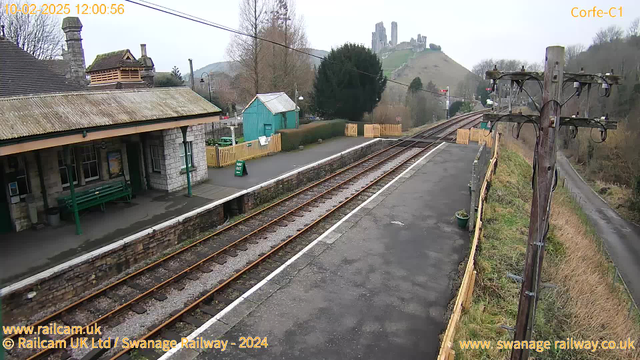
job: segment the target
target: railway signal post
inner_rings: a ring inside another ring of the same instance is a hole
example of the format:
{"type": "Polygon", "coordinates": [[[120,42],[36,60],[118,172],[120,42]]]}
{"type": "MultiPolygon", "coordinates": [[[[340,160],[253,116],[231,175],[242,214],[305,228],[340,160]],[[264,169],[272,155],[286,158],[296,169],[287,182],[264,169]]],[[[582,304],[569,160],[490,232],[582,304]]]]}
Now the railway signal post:
{"type": "MultiPolygon", "coordinates": [[[[562,126],[596,128],[600,129],[602,140],[606,139],[606,130],[618,128],[616,122],[605,120],[561,116],[562,106],[574,96],[580,96],[583,88],[589,89],[594,84],[601,85],[605,90],[605,97],[610,94],[610,87],[619,83],[619,77],[609,74],[564,73],[564,47],[553,46],[546,49],[544,73],[527,72],[523,69],[519,72],[502,73],[495,68],[486,73],[486,78],[492,80],[493,88],[497,89],[497,80],[510,80],[512,88],[516,84],[522,92],[525,82],[533,80],[542,84],[542,100],[540,106],[534,103],[540,116],[534,116],[511,113],[511,104],[509,104],[509,112],[505,114],[484,114],[484,121],[496,122],[531,123],[537,128],[537,138],[534,156],[533,193],[528,238],[523,275],[521,279],[522,285],[519,297],[518,311],[514,335],[514,341],[522,342],[531,340],[535,319],[536,309],[540,291],[540,280],[544,255],[546,237],[549,227],[552,193],[557,182],[556,155],[559,130],[562,126]],[[563,100],[563,85],[567,82],[572,82],[576,91],[567,99],[563,100]]],[[[511,354],[511,360],[524,360],[529,358],[529,349],[514,349],[511,354]]]]}

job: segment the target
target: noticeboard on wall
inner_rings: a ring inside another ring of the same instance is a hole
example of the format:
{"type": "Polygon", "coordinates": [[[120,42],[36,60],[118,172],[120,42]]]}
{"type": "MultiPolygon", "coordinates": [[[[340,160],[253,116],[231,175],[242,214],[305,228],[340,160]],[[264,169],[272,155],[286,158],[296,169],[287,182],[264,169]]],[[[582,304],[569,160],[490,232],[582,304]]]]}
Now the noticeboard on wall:
{"type": "Polygon", "coordinates": [[[107,153],[107,159],[109,171],[109,178],[113,178],[118,177],[123,175],[123,171],[122,156],[121,151],[112,151],[107,153]]]}

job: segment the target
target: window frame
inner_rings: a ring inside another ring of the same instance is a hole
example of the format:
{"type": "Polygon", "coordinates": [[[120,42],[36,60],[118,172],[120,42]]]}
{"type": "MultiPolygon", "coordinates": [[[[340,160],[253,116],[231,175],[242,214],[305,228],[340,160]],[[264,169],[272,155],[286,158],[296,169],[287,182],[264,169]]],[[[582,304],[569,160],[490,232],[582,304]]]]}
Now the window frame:
{"type": "MultiPolygon", "coordinates": [[[[70,184],[68,181],[66,184],[62,182],[62,177],[59,171],[64,168],[65,173],[68,179],[68,170],[66,164],[64,164],[64,157],[63,150],[58,150],[57,152],[58,162],[58,166],[61,183],[63,189],[70,186],[70,184]],[[59,164],[62,163],[62,165],[59,164]]],[[[74,185],[78,185],[78,176],[76,160],[75,155],[75,148],[72,148],[71,151],[72,167],[73,165],[75,178],[74,185]]]]}
{"type": "Polygon", "coordinates": [[[83,173],[83,176],[85,176],[84,169],[85,164],[88,164],[89,175],[91,175],[91,163],[95,163],[95,167],[97,174],[94,176],[86,177],[84,178],[85,182],[92,181],[100,179],[100,170],[98,154],[96,148],[93,144],[81,145],[81,165],[83,173]],[[85,155],[89,155],[90,159],[91,160],[85,161],[85,155]],[[84,152],[88,148],[90,148],[89,153],[84,152]]]}
{"type": "MultiPolygon", "coordinates": [[[[164,159],[163,153],[160,146],[158,145],[150,145],[150,155],[152,172],[161,173],[162,171],[162,163],[164,159]]],[[[182,148],[183,147],[185,146],[181,144],[182,148]]]]}
{"type": "MultiPolygon", "coordinates": [[[[186,170],[185,159],[185,149],[184,142],[183,142],[179,144],[180,148],[181,170],[186,170]]],[[[192,142],[188,140],[187,145],[187,153],[189,157],[189,168],[193,168],[193,153],[192,142]]]]}

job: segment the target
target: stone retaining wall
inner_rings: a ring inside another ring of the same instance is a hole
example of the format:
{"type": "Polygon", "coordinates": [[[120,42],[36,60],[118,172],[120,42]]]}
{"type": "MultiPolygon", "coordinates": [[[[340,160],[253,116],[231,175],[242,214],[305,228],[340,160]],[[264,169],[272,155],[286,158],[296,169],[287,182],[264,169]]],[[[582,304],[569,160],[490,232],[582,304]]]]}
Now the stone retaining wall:
{"type": "Polygon", "coordinates": [[[336,171],[357,161],[375,152],[392,145],[391,141],[378,141],[371,144],[352,151],[348,153],[330,160],[320,165],[303,170],[288,177],[250,193],[243,195],[243,211],[246,212],[256,207],[269,202],[283,195],[301,188],[311,183],[321,179],[336,171]]]}

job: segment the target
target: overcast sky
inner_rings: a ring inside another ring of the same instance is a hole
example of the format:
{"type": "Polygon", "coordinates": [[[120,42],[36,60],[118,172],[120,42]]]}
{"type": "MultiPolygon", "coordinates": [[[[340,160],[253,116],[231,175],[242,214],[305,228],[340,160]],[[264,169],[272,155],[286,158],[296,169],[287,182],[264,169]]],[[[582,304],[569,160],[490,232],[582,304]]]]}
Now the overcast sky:
{"type": "MultiPolygon", "coordinates": [[[[632,20],[640,15],[640,0],[597,1],[569,0],[542,0],[529,2],[514,0],[478,1],[340,0],[297,0],[296,5],[298,15],[303,17],[310,46],[317,49],[329,50],[346,42],[360,43],[370,47],[375,23],[383,21],[390,41],[391,21],[398,22],[398,41],[406,41],[420,33],[427,36],[427,42],[441,45],[444,52],[468,69],[481,60],[487,58],[515,58],[531,62],[543,60],[545,47],[551,45],[590,44],[597,29],[616,24],[626,30],[632,20]],[[595,6],[607,12],[612,6],[622,7],[622,15],[615,18],[573,18],[571,8],[591,9],[595,6]]],[[[227,60],[226,49],[230,39],[229,33],[125,2],[124,15],[79,15],[84,27],[82,34],[87,66],[91,63],[97,54],[129,48],[137,58],[140,54],[139,44],[147,43],[148,55],[153,58],[157,71],[168,71],[176,64],[184,75],[188,72],[188,58],[193,58],[195,70],[210,63],[227,60]]],[[[154,0],[159,4],[234,28],[238,27],[239,0],[154,0]]],[[[93,2],[71,0],[72,4],[93,2]]]]}

